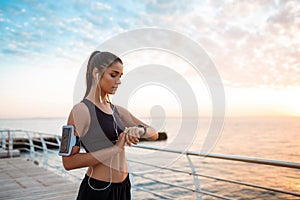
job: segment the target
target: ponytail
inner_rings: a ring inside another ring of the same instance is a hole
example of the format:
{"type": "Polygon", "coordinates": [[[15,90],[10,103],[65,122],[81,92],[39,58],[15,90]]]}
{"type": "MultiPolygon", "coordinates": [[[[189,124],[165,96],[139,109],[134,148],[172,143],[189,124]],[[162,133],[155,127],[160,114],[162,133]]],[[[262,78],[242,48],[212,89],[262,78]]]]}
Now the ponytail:
{"type": "Polygon", "coordinates": [[[88,62],[87,66],[86,77],[86,91],[84,97],[85,98],[86,98],[90,91],[93,83],[93,69],[96,68],[99,70],[100,74],[104,72],[106,68],[110,66],[115,62],[119,62],[122,64],[123,64],[122,60],[120,58],[113,54],[109,52],[106,52],[94,51],[91,55],[88,62]]]}
{"type": "Polygon", "coordinates": [[[93,73],[93,66],[91,66],[91,61],[94,56],[98,53],[102,53],[99,51],[94,51],[91,55],[88,62],[87,66],[86,77],[86,87],[87,85],[86,91],[84,97],[85,98],[86,98],[90,91],[92,86],[93,76],[92,71],[93,73]]]}

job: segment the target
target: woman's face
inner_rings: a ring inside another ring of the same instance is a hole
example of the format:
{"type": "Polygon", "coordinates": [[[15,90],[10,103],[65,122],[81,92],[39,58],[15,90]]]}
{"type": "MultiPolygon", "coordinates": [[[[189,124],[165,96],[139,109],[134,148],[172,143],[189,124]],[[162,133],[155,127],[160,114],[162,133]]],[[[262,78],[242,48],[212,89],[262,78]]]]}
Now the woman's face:
{"type": "Polygon", "coordinates": [[[120,79],[123,74],[123,64],[122,64],[119,62],[115,62],[109,67],[105,70],[100,80],[100,87],[102,92],[109,94],[115,94],[119,84],[121,84],[121,83],[120,79]]]}

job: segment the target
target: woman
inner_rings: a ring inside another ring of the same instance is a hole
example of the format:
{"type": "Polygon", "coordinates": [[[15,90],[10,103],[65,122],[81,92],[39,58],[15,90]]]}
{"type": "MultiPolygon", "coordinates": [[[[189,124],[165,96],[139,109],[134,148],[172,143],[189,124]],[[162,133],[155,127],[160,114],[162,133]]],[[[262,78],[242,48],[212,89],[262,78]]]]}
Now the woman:
{"type": "Polygon", "coordinates": [[[145,124],[134,116],[124,108],[111,104],[109,97],[110,94],[114,94],[121,83],[120,79],[123,74],[123,64],[120,58],[111,53],[95,51],[90,57],[88,62],[86,76],[87,89],[83,100],[73,107],[68,119],[68,125],[74,125],[75,135],[80,137],[82,146],[86,149],[86,153],[80,153],[80,146],[74,146],[70,156],[62,156],[63,164],[66,170],[77,169],[75,168],[89,167],[80,186],[77,200],[108,199],[130,199],[130,184],[125,154],[125,145],[137,144],[141,137],[151,140],[157,140],[159,134],[153,128],[145,124]]]}

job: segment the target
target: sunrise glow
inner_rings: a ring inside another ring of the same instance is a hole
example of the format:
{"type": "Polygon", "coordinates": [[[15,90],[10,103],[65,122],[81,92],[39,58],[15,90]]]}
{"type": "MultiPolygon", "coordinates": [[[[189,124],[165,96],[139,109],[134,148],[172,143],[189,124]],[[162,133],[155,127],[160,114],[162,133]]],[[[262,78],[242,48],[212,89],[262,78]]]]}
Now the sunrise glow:
{"type": "MultiPolygon", "coordinates": [[[[98,46],[109,38],[126,31],[148,27],[164,28],[175,31],[188,37],[199,44],[207,53],[214,63],[222,80],[226,98],[226,116],[300,116],[300,64],[300,34],[299,23],[300,1],[294,1],[206,1],[191,1],[188,5],[183,1],[173,1],[162,3],[155,3],[156,1],[141,1],[126,3],[119,1],[62,1],[58,3],[52,1],[28,2],[13,1],[1,1],[0,12],[0,39],[1,43],[0,52],[0,87],[1,93],[0,118],[47,117],[66,117],[73,105],[73,97],[75,82],[83,63],[98,46]]],[[[192,71],[188,69],[188,64],[166,52],[159,52],[159,56],[144,51],[144,56],[130,55],[124,58],[125,73],[144,64],[158,63],[175,70],[185,78],[195,93],[201,115],[211,115],[211,100],[204,81],[192,71]]],[[[143,105],[158,105],[150,97],[143,94],[155,94],[165,108],[171,116],[180,114],[180,104],[175,94],[165,88],[158,89],[147,85],[148,92],[141,90],[131,96],[130,108],[141,115],[149,115],[151,108],[143,105]]],[[[125,41],[119,45],[127,45],[125,41]]]]}

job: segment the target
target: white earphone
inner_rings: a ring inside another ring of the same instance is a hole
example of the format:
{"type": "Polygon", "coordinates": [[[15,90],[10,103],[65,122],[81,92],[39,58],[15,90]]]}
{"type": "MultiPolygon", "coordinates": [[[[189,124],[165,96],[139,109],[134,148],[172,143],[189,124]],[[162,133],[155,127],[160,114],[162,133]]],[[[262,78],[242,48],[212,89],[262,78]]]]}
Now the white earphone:
{"type": "Polygon", "coordinates": [[[99,73],[97,71],[96,76],[96,80],[98,84],[99,81],[99,73]]]}

